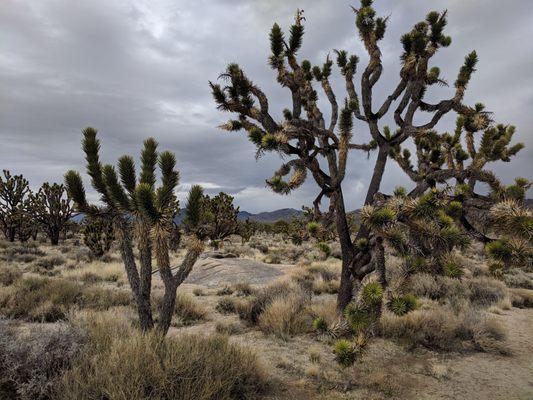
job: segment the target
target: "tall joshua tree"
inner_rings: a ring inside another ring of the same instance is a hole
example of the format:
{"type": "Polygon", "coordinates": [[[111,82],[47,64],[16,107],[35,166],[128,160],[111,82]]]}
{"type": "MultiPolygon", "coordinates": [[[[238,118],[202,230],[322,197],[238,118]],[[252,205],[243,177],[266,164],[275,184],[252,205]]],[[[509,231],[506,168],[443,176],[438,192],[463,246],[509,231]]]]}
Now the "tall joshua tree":
{"type": "Polygon", "coordinates": [[[361,76],[359,93],[353,83],[359,58],[342,50],[335,50],[336,63],[345,82],[345,99],[339,103],[330,83],[333,62],[329,55],[322,66],[313,66],[309,60],[299,61],[297,55],[301,47],[304,30],[303,11],[298,10],[287,41],[279,25],[274,24],[270,32],[271,54],[269,61],[271,67],[276,71],[278,84],[291,90],[292,108],[284,110],[284,121],[276,121],[272,116],[267,95],[251,81],[237,64],[230,64],[220,77],[227,82],[224,86],[210,82],[213,95],[220,110],[235,113],[238,118],[220,126],[227,131],[246,130],[249,138],[257,147],[257,156],[269,150],[290,158],[266,183],[276,192],[286,194],[300,186],[309,172],[321,190],[314,202],[315,215],[320,216],[320,203],[324,196],[329,198],[329,215],[334,216],[341,247],[343,263],[338,303],[338,308],[343,309],[351,299],[354,277],[358,282],[367,274],[371,256],[354,245],[355,241],[369,236],[369,228],[363,224],[353,239],[350,233],[345,208],[342,186],[346,173],[347,158],[350,150],[377,151],[374,169],[365,198],[365,204],[372,204],[379,189],[390,150],[412,137],[423,135],[440,121],[443,116],[452,111],[470,115],[475,111],[463,105],[462,101],[466,87],[475,68],[477,57],[475,52],[468,54],[459,72],[451,97],[434,104],[425,101],[424,97],[430,86],[447,84],[440,77],[439,67],[429,67],[429,62],[439,49],[450,45],[451,39],[443,33],[447,22],[447,12],[430,12],[426,18],[401,37],[403,49],[399,82],[390,95],[379,102],[379,109],[372,106],[378,102],[373,96],[373,91],[382,74],[383,68],[379,44],[385,33],[389,18],[377,17],[371,0],[361,0],[361,7],[353,10],[356,16],[356,28],[370,59],[361,76]],[[353,143],[353,117],[365,124],[372,139],[367,143],[353,143]],[[330,119],[326,118],[318,106],[318,94],[313,84],[319,84],[330,105],[330,119]],[[391,113],[398,128],[392,133],[388,127],[380,128],[380,121],[391,113]],[[419,110],[430,114],[428,122],[420,124],[415,123],[415,115],[419,110]],[[293,171],[289,180],[283,179],[293,171]]]}
{"type": "Polygon", "coordinates": [[[168,331],[174,309],[177,289],[189,274],[203,247],[199,240],[191,240],[185,257],[175,273],[170,264],[168,241],[172,228],[172,218],[175,214],[178,205],[174,193],[179,180],[179,175],[175,168],[175,155],[167,151],[161,153],[157,152],[157,142],[151,138],[145,140],[141,156],[141,173],[137,179],[134,161],[131,156],[122,156],[118,161],[118,175],[113,165],[102,165],[99,156],[100,143],[95,128],[86,128],[83,132],[82,146],[87,159],[87,173],[91,178],[92,186],[100,195],[104,208],[100,208],[87,202],[84,187],[80,175],[75,171],[68,171],[65,176],[67,191],[79,211],[92,215],[103,214],[114,220],[122,258],[137,307],[141,328],[145,330],[153,329],[154,323],[151,308],[152,252],[153,251],[165,289],[163,301],[159,315],[158,328],[163,334],[168,331]],[[133,236],[136,240],[139,253],[139,268],[133,252],[133,236]],[[161,176],[161,185],[156,188],[156,169],[158,165],[161,176]]]}
{"type": "Polygon", "coordinates": [[[70,198],[66,195],[66,191],[64,185],[55,183],[51,184],[45,182],[36,194],[30,196],[31,212],[33,219],[41,226],[48,236],[52,245],[57,245],[59,242],[60,234],[65,228],[73,213],[72,204],[70,198]]]}
{"type": "Polygon", "coordinates": [[[28,181],[21,175],[11,175],[10,171],[5,170],[3,172],[4,178],[0,177],[0,224],[7,239],[12,242],[16,239],[17,234],[27,215],[27,201],[30,191],[28,181]]]}

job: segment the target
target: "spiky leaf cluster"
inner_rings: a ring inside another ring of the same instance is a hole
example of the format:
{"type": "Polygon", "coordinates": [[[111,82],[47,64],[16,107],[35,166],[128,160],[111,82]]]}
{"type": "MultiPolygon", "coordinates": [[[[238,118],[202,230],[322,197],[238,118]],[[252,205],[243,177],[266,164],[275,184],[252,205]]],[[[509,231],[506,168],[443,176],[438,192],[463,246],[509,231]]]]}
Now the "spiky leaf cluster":
{"type": "Polygon", "coordinates": [[[401,195],[382,200],[373,206],[365,206],[361,213],[362,221],[373,229],[375,233],[383,237],[402,259],[410,272],[421,272],[421,268],[427,269],[425,262],[422,267],[418,259],[428,260],[432,271],[438,273],[445,274],[449,255],[454,248],[464,249],[469,245],[470,240],[466,232],[461,229],[452,215],[448,214],[450,199],[445,192],[434,189],[417,198],[408,198],[401,195]]]}

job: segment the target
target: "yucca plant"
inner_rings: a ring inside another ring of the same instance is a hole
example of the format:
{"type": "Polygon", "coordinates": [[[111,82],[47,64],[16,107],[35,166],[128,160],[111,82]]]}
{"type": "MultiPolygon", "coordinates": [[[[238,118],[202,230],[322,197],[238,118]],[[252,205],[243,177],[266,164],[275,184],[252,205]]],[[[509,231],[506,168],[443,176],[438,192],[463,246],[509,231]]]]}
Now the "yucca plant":
{"type": "Polygon", "coordinates": [[[168,239],[172,229],[172,220],[177,211],[178,204],[174,192],[179,180],[179,175],[175,168],[176,163],[175,156],[169,151],[158,153],[156,140],[150,138],[145,141],[141,156],[141,172],[137,178],[134,160],[129,156],[124,156],[118,159],[118,171],[111,165],[102,165],[99,154],[100,146],[96,130],[89,127],[84,130],[82,145],[87,161],[87,173],[91,178],[92,186],[100,196],[104,209],[88,203],[80,174],[75,171],[68,171],[65,176],[67,191],[79,211],[91,215],[98,215],[113,219],[122,258],[137,307],[141,329],[146,330],[152,329],[154,325],[151,308],[152,253],[154,253],[158,269],[165,288],[164,295],[159,312],[158,328],[164,335],[169,329],[175,305],[177,288],[188,276],[203,247],[201,242],[191,238],[184,260],[177,268],[172,268],[170,264],[168,239]],[[133,250],[133,239],[136,239],[139,252],[139,268],[133,250]],[[156,170],[157,166],[161,175],[161,185],[156,187],[156,170]]]}

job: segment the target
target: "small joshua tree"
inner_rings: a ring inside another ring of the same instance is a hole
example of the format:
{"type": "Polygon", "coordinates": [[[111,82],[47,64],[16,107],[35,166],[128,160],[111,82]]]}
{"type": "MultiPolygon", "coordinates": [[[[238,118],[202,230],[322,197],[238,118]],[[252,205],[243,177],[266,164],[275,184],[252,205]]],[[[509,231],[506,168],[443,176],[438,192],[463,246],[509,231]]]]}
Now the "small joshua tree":
{"type": "Polygon", "coordinates": [[[31,214],[33,218],[42,228],[49,238],[52,245],[56,245],[59,243],[60,235],[66,228],[66,226],[71,217],[73,212],[70,198],[66,195],[66,191],[64,185],[55,183],[51,185],[48,183],[44,183],[37,193],[30,195],[31,214]]]}
{"type": "Polygon", "coordinates": [[[89,215],[99,215],[114,219],[121,255],[137,307],[141,328],[145,330],[153,329],[154,324],[151,308],[152,254],[153,251],[165,289],[162,303],[159,314],[158,328],[163,335],[168,331],[175,306],[177,288],[186,279],[203,248],[202,243],[197,240],[191,240],[184,260],[174,273],[170,263],[168,239],[172,228],[172,217],[176,214],[177,204],[174,191],[179,179],[179,173],[174,169],[176,163],[175,156],[169,152],[157,153],[157,142],[152,138],[145,140],[141,158],[141,173],[137,179],[133,157],[125,156],[118,159],[118,175],[113,165],[102,165],[99,156],[100,145],[96,129],[86,128],[83,132],[83,149],[86,155],[87,170],[95,190],[100,194],[105,210],[89,204],[86,199],[85,190],[79,173],[70,170],[65,176],[67,191],[75,203],[78,210],[89,215]],[[133,236],[136,240],[139,253],[139,269],[133,251],[133,236]],[[156,187],[156,169],[158,165],[161,176],[161,185],[156,187]]]}
{"type": "Polygon", "coordinates": [[[26,238],[25,233],[27,229],[26,219],[28,218],[27,207],[28,206],[27,199],[30,192],[28,181],[21,175],[12,175],[8,170],[3,171],[4,178],[0,177],[0,224],[7,240],[14,242],[19,232],[23,233],[22,238],[26,238]]]}
{"type": "Polygon", "coordinates": [[[237,216],[240,209],[233,206],[233,197],[223,192],[211,198],[203,193],[203,189],[199,185],[194,185],[190,190],[188,198],[188,204],[186,216],[184,222],[185,228],[190,232],[203,239],[208,238],[214,247],[218,248],[221,241],[233,234],[238,234],[238,225],[237,216]]]}
{"type": "Polygon", "coordinates": [[[240,237],[241,235],[242,243],[243,244],[250,241],[251,237],[256,234],[259,228],[258,224],[256,222],[252,221],[248,218],[246,220],[242,221],[238,221],[237,226],[237,232],[236,232],[240,237]]]}
{"type": "Polygon", "coordinates": [[[113,221],[108,218],[103,217],[99,215],[87,215],[82,224],[82,230],[83,242],[89,249],[93,257],[100,258],[109,251],[115,238],[113,225],[113,221]]]}
{"type": "Polygon", "coordinates": [[[284,110],[284,120],[276,121],[272,115],[267,95],[250,80],[237,64],[230,64],[221,76],[227,83],[223,86],[210,82],[213,95],[219,109],[237,114],[237,119],[228,121],[222,128],[231,131],[245,130],[249,138],[257,147],[257,156],[271,150],[289,158],[267,183],[275,192],[287,194],[302,185],[309,171],[320,190],[313,204],[318,219],[320,202],[325,197],[329,198],[329,217],[334,218],[342,252],[342,267],[341,282],[338,298],[338,308],[342,311],[352,297],[353,280],[361,281],[369,271],[370,255],[366,252],[361,252],[355,244],[360,239],[368,239],[370,229],[363,223],[353,239],[350,231],[343,198],[342,184],[345,178],[348,153],[352,150],[373,151],[378,152],[364,204],[372,204],[379,189],[390,151],[410,138],[421,136],[436,126],[443,116],[452,111],[471,116],[476,111],[462,104],[466,87],[477,64],[477,56],[474,51],[467,56],[454,84],[454,92],[449,98],[433,104],[427,102],[424,97],[431,86],[445,84],[437,67],[429,68],[429,62],[439,49],[450,45],[451,39],[443,33],[448,20],[446,12],[430,12],[424,21],[417,23],[412,30],[401,37],[403,49],[399,82],[390,95],[380,101],[373,97],[375,85],[381,77],[383,69],[379,44],[385,33],[389,18],[377,17],[371,0],[361,0],[361,8],[355,9],[357,30],[370,59],[361,76],[360,102],[354,79],[359,58],[342,50],[335,50],[336,62],[345,81],[346,95],[344,100],[339,102],[330,84],[333,60],[328,56],[322,66],[313,66],[309,60],[298,61],[297,55],[301,47],[304,30],[303,11],[298,10],[288,40],[278,25],[274,24],[270,33],[271,50],[270,65],[276,72],[278,83],[291,91],[292,107],[284,110]],[[372,140],[362,144],[352,142],[354,117],[366,124],[372,140]],[[320,85],[331,107],[329,121],[318,106],[318,94],[313,85],[320,85]],[[380,120],[392,113],[398,129],[393,133],[388,127],[380,128],[380,120]],[[415,114],[420,111],[431,114],[428,122],[418,125],[415,121],[415,114]],[[389,112],[394,102],[397,102],[393,112],[389,112]],[[288,181],[284,178],[292,172],[288,181]]]}

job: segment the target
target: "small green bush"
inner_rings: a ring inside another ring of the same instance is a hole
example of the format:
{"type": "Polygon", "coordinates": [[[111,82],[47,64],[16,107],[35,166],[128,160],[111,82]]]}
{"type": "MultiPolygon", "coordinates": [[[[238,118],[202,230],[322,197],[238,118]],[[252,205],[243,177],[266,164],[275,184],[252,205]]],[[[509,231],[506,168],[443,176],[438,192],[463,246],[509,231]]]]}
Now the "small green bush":
{"type": "Polygon", "coordinates": [[[344,367],[348,367],[354,364],[356,357],[357,353],[353,344],[349,341],[345,339],[340,339],[335,343],[333,351],[336,360],[340,365],[344,367]]]}
{"type": "Polygon", "coordinates": [[[313,327],[315,331],[322,332],[326,332],[328,328],[328,325],[324,317],[320,316],[313,320],[313,327]]]}

